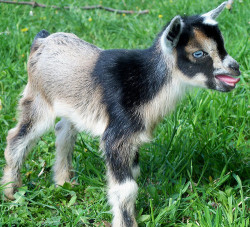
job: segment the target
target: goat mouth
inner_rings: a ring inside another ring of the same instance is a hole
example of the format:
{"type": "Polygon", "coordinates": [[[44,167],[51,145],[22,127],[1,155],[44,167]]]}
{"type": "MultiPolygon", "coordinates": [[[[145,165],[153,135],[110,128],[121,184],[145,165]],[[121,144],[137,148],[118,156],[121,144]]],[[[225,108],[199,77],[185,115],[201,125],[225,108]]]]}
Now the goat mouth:
{"type": "Polygon", "coordinates": [[[223,74],[218,74],[220,75],[216,75],[215,78],[224,83],[228,85],[228,86],[235,87],[235,86],[240,80],[240,78],[235,78],[231,76],[223,74]]]}

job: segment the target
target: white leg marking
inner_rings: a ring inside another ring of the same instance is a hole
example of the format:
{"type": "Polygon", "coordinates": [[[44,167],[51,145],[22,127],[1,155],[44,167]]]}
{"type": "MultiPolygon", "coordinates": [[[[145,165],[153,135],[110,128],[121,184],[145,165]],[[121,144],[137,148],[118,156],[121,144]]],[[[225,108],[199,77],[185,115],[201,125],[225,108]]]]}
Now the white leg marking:
{"type": "Polygon", "coordinates": [[[124,212],[126,212],[131,218],[132,223],[131,227],[137,226],[134,215],[134,206],[137,194],[138,188],[137,183],[133,180],[128,180],[121,184],[114,184],[110,185],[110,188],[108,193],[109,201],[112,207],[112,211],[114,216],[112,224],[113,227],[122,227],[126,226],[127,227],[128,225],[124,219],[124,212]]]}

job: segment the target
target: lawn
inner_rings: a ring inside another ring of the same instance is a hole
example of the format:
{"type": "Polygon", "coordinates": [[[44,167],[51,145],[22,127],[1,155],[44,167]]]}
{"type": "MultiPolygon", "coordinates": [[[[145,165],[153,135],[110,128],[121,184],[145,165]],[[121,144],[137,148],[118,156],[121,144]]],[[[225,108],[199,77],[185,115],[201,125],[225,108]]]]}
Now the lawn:
{"type": "MultiPolygon", "coordinates": [[[[218,19],[221,30],[224,36],[226,49],[241,65],[241,81],[231,93],[220,93],[215,91],[196,89],[188,93],[172,114],[165,117],[155,130],[153,141],[141,147],[140,152],[141,175],[138,180],[139,194],[136,204],[138,226],[219,226],[231,226],[240,227],[249,226],[249,119],[247,115],[249,111],[249,17],[250,1],[235,0],[231,11],[225,10],[218,19]]],[[[146,48],[151,45],[156,35],[169,20],[176,15],[189,15],[207,12],[218,5],[218,1],[212,0],[142,0],[87,1],[89,5],[100,4],[114,8],[138,10],[149,9],[149,14],[139,15],[135,14],[131,15],[119,14],[102,10],[81,10],[76,6],[84,6],[85,1],[66,0],[62,1],[39,0],[40,3],[62,6],[71,6],[69,10],[45,8],[33,8],[29,6],[8,5],[0,3],[0,178],[5,165],[4,154],[7,132],[17,124],[16,106],[27,81],[27,69],[26,65],[32,40],[41,29],[46,29],[51,33],[60,31],[74,33],[83,39],[104,49],[121,48],[146,48]]],[[[29,155],[22,169],[23,186],[15,195],[16,201],[3,200],[3,186],[0,186],[0,226],[108,226],[112,218],[106,195],[105,163],[98,148],[99,140],[83,133],[78,136],[74,154],[75,180],[80,184],[72,188],[69,183],[57,188],[53,185],[51,169],[54,161],[55,139],[53,131],[44,135],[29,155]]]]}

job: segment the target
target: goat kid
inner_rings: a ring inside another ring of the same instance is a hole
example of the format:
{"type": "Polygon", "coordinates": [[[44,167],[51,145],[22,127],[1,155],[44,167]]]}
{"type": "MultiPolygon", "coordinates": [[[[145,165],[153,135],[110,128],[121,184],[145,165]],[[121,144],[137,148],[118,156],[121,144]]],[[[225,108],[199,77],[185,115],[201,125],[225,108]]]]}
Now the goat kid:
{"type": "Polygon", "coordinates": [[[5,188],[4,192],[7,198],[12,199],[17,188],[21,186],[20,170],[26,156],[41,135],[53,126],[56,116],[63,119],[55,125],[56,139],[56,160],[53,168],[54,172],[54,180],[57,185],[62,185],[66,182],[70,182],[73,175],[72,162],[73,148],[78,132],[85,131],[101,138],[101,145],[107,162],[108,190],[108,196],[113,212],[113,226],[129,227],[137,225],[135,218],[134,204],[136,199],[138,187],[135,179],[139,175],[138,148],[140,144],[150,139],[154,127],[165,114],[174,108],[176,102],[190,85],[226,92],[232,90],[240,79],[233,76],[240,76],[239,65],[226,51],[221,33],[215,20],[225,6],[225,2],[215,9],[205,14],[186,17],[176,16],[162,30],[151,47],[144,50],[103,50],[78,38],[75,34],[60,33],[50,34],[44,30],[38,33],[33,42],[28,63],[28,83],[19,104],[20,114],[17,126],[9,131],[5,153],[6,165],[1,184],[8,184],[5,188]]]}

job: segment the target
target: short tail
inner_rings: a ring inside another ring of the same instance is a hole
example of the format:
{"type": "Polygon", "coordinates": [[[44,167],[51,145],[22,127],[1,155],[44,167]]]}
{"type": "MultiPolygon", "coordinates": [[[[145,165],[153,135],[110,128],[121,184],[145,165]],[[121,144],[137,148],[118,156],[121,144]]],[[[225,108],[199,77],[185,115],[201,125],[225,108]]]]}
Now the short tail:
{"type": "Polygon", "coordinates": [[[31,50],[32,52],[34,45],[35,47],[35,43],[38,38],[45,38],[49,36],[51,34],[49,32],[43,29],[43,30],[40,31],[35,37],[31,46],[31,50]]]}
{"type": "Polygon", "coordinates": [[[42,30],[35,36],[34,41],[39,38],[45,38],[49,36],[51,34],[49,32],[45,30],[42,30]]]}

